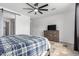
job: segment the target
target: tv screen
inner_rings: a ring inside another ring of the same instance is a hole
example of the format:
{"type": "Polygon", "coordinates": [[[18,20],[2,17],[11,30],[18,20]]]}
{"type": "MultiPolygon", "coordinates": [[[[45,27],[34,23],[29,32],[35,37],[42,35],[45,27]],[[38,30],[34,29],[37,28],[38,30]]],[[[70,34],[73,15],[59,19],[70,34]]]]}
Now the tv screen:
{"type": "Polygon", "coordinates": [[[56,30],[56,25],[48,25],[48,30],[56,30]]]}

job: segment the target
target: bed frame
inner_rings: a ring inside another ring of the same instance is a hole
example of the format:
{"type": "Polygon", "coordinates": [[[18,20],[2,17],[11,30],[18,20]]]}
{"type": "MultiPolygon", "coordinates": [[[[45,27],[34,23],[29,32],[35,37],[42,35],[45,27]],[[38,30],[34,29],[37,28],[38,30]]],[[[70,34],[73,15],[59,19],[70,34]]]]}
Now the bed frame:
{"type": "Polygon", "coordinates": [[[48,49],[46,54],[44,55],[46,56],[50,56],[50,49],[48,49]]]}

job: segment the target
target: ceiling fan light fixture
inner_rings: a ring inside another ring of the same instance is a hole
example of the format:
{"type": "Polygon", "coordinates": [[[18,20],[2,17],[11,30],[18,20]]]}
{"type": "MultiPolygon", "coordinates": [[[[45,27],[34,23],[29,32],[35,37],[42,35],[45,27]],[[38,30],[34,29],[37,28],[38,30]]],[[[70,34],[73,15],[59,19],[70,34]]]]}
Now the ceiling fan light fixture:
{"type": "Polygon", "coordinates": [[[32,10],[27,13],[29,13],[34,12],[35,16],[37,13],[43,14],[42,10],[43,11],[48,11],[48,9],[45,9],[43,8],[48,6],[48,4],[42,5],[43,6],[38,6],[38,3],[36,3],[33,5],[32,5],[28,3],[26,3],[27,5],[31,7],[32,8],[23,8],[26,10],[32,10]]]}
{"type": "Polygon", "coordinates": [[[38,12],[38,9],[33,10],[36,12],[38,12]]]}

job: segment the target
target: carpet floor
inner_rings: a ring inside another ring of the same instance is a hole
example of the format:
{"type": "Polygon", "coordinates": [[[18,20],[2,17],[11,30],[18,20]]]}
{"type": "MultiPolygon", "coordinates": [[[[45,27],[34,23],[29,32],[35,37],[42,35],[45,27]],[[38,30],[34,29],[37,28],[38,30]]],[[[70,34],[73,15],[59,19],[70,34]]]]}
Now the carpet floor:
{"type": "Polygon", "coordinates": [[[51,46],[50,53],[51,56],[79,56],[79,53],[76,51],[74,51],[72,45],[71,45],[68,43],[59,43],[51,41],[50,42],[51,46]]]}

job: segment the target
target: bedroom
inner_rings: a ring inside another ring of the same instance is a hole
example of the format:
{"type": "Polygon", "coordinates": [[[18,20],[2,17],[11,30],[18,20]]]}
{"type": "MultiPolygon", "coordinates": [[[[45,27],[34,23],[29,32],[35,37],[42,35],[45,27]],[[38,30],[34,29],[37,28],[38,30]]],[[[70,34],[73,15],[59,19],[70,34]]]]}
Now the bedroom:
{"type": "Polygon", "coordinates": [[[79,55],[78,52],[79,51],[74,51],[74,44],[78,47],[74,42],[77,41],[73,38],[75,38],[75,32],[74,34],[75,28],[75,17],[76,19],[75,15],[76,11],[75,13],[76,8],[75,3],[0,3],[0,35],[2,42],[0,40],[0,43],[3,45],[0,45],[1,46],[0,51],[0,55],[5,55],[9,56],[11,55],[15,56],[13,55],[21,56],[19,55],[27,56],[25,55],[30,56],[40,56],[45,54],[46,56],[46,54],[52,56],[58,55],[59,56],[64,55],[68,56],[66,55],[79,55]],[[30,50],[28,53],[24,51],[28,50],[26,46],[19,46],[21,42],[23,44],[25,43],[30,44],[35,43],[29,40],[27,40],[28,39],[35,39],[38,46],[37,47],[41,47],[39,45],[41,45],[42,43],[43,48],[46,43],[48,45],[45,45],[47,46],[41,50],[41,49],[42,48],[39,49],[34,46],[37,44],[32,45],[32,47],[36,49],[34,52],[31,53],[30,50]],[[55,30],[48,30],[48,26],[51,27],[48,25],[55,25],[55,30]],[[16,44],[17,47],[10,45],[8,44],[16,44]],[[43,50],[45,50],[46,47],[46,52],[42,54],[43,50]],[[19,48],[23,48],[24,49],[20,51],[19,52],[19,48]],[[38,42],[37,39],[41,40],[41,43],[38,42]],[[54,32],[56,32],[56,34],[51,34],[54,32]],[[14,50],[10,49],[11,48],[13,47],[14,50]],[[55,38],[53,37],[54,35],[55,37],[55,38]],[[27,42],[30,41],[30,43],[27,42]],[[2,44],[3,42],[4,44],[4,45],[2,44]],[[18,50],[15,50],[16,48],[18,50]],[[10,41],[11,43],[8,42],[10,41]],[[47,47],[50,46],[52,47],[47,47]],[[7,43],[7,47],[6,45],[7,43]],[[37,52],[36,50],[38,50],[37,52]],[[23,54],[22,53],[23,50],[23,54]],[[33,11],[30,11],[31,10],[33,11]],[[16,38],[18,39],[15,39],[16,38]],[[25,39],[26,37],[26,40],[25,39]],[[44,39],[46,40],[43,40],[44,39]],[[20,53],[22,54],[19,54],[20,53]]]}

